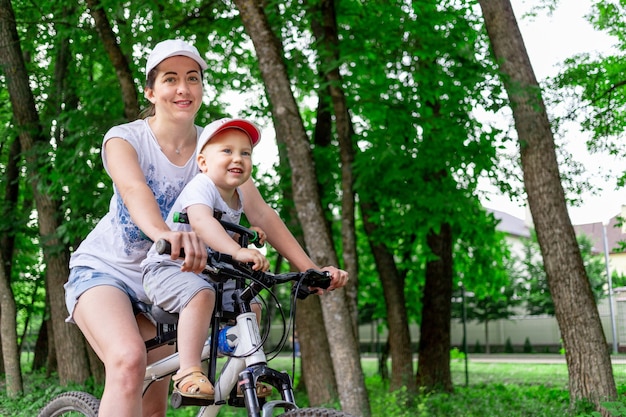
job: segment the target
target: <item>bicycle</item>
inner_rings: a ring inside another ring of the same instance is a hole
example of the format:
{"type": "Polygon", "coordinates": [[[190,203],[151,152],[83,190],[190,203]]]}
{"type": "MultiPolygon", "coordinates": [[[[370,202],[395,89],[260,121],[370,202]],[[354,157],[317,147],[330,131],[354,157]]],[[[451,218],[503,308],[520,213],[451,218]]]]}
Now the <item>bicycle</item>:
{"type": "MultiPolygon", "coordinates": [[[[296,405],[291,378],[288,373],[268,367],[263,347],[267,334],[262,339],[255,313],[251,311],[250,302],[265,289],[278,301],[271,289],[274,285],[292,282],[292,303],[311,294],[309,287],[326,289],[330,284],[330,273],[314,270],[276,274],[252,270],[250,266],[233,260],[230,256],[208,249],[208,260],[204,273],[215,283],[216,291],[215,310],[212,320],[210,335],[205,344],[202,354],[202,360],[208,363],[208,376],[214,386],[215,393],[214,398],[209,400],[185,397],[175,392],[170,395],[170,403],[174,409],[183,406],[201,406],[196,417],[216,417],[222,406],[245,407],[248,417],[272,417],[276,410],[285,411],[279,416],[286,417],[354,417],[344,412],[326,408],[300,408],[296,405]],[[223,286],[229,280],[235,280],[238,286],[233,296],[237,313],[224,311],[222,304],[223,286]],[[280,393],[281,400],[269,400],[258,397],[256,388],[258,382],[269,384],[280,393]],[[217,379],[217,357],[227,357],[217,379]]],[[[98,415],[99,399],[89,393],[81,391],[70,391],[56,396],[42,408],[38,417],[81,416],[94,417],[98,415]]],[[[134,307],[141,312],[150,312],[157,321],[157,336],[145,342],[147,350],[176,342],[176,316],[159,309],[140,303],[134,307]]],[[[144,378],[143,393],[154,382],[173,375],[179,369],[178,352],[147,366],[144,378]]],[[[220,221],[223,226],[239,235],[239,243],[243,246],[254,242],[257,233],[240,225],[220,221]]],[[[169,242],[162,240],[156,243],[160,253],[170,253],[169,242]]],[[[285,336],[284,332],[280,347],[284,346],[285,336]]]]}

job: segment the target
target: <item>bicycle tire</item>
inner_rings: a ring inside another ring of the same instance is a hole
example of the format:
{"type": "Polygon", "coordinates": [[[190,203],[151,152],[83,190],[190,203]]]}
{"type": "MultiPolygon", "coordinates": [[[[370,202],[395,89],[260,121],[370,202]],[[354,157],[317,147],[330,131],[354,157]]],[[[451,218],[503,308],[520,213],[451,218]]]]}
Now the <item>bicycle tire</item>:
{"type": "Polygon", "coordinates": [[[279,415],[279,417],[355,417],[350,414],[337,410],[333,409],[321,408],[303,408],[301,409],[291,410],[285,413],[279,415]]]}
{"type": "Polygon", "coordinates": [[[67,417],[76,416],[97,417],[100,403],[100,400],[89,393],[77,391],[70,391],[58,395],[48,402],[38,415],[38,417],[58,417],[62,416],[67,417]]]}

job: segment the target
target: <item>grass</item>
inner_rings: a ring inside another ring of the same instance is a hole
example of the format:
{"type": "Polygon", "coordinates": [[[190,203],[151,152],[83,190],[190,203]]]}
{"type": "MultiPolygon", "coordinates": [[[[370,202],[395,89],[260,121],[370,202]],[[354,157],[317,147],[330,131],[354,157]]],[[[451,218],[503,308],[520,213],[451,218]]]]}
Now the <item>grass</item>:
{"type": "MultiPolygon", "coordinates": [[[[452,377],[455,388],[452,394],[438,393],[410,395],[404,390],[389,393],[386,382],[378,376],[378,362],[373,358],[363,358],[363,367],[373,416],[404,417],[445,417],[449,416],[480,417],[551,417],[558,416],[591,417],[593,409],[589,405],[581,404],[570,407],[569,399],[567,369],[565,364],[501,363],[485,363],[470,360],[468,364],[468,382],[466,386],[465,361],[456,359],[451,362],[452,377]]],[[[0,415],[23,416],[35,416],[44,403],[59,392],[81,388],[77,387],[61,388],[51,380],[36,374],[25,375],[25,395],[18,399],[8,399],[4,391],[0,391],[0,415]]],[[[626,392],[626,365],[615,364],[614,375],[621,398],[626,392]]],[[[189,407],[176,410],[168,410],[168,417],[195,416],[197,409],[189,407]]],[[[270,364],[278,369],[291,370],[290,358],[277,358],[270,364]]],[[[223,408],[219,417],[242,417],[246,414],[240,409],[223,408]]],[[[617,402],[613,407],[612,416],[626,416],[626,405],[617,402]]],[[[306,399],[301,393],[297,393],[299,404],[306,404],[306,399]]],[[[99,387],[90,387],[90,391],[98,391],[99,387]]]]}
{"type": "MultiPolygon", "coordinates": [[[[544,385],[548,385],[556,388],[567,389],[568,381],[567,367],[564,363],[560,364],[532,363],[497,363],[473,362],[470,360],[468,364],[468,381],[470,385],[481,385],[494,383],[499,384],[544,385]]],[[[463,361],[454,359],[451,363],[451,368],[453,379],[453,383],[456,387],[465,385],[465,365],[463,361]]],[[[623,367],[623,365],[616,365],[616,367],[623,367]]]]}

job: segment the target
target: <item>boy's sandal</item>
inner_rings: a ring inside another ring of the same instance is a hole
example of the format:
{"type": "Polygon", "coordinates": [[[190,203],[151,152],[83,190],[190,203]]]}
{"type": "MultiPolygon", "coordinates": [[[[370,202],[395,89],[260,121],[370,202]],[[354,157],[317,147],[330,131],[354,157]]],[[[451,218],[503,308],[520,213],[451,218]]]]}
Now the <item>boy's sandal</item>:
{"type": "Polygon", "coordinates": [[[174,382],[174,391],[185,397],[208,399],[214,399],[214,388],[207,377],[203,372],[202,367],[191,367],[184,370],[180,370],[171,378],[174,382]]]}
{"type": "MultiPolygon", "coordinates": [[[[258,398],[264,398],[272,394],[272,386],[259,382],[257,382],[256,389],[256,394],[258,398]]],[[[243,394],[239,385],[237,388],[237,397],[243,397],[243,394]]]]}

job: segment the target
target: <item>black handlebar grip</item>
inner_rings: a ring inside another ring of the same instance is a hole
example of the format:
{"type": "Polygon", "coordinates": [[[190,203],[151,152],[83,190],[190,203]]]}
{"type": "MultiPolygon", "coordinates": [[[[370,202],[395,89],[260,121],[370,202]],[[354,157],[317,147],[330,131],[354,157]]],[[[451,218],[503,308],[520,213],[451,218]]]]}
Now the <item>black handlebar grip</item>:
{"type": "Polygon", "coordinates": [[[317,280],[316,285],[320,288],[326,289],[330,286],[332,277],[330,272],[326,271],[322,271],[320,275],[320,279],[317,280]]]}
{"type": "Polygon", "coordinates": [[[255,230],[251,230],[252,232],[252,236],[250,239],[250,243],[254,244],[257,248],[262,248],[264,245],[260,243],[259,235],[255,230]]]}
{"type": "Polygon", "coordinates": [[[159,254],[171,254],[171,243],[164,239],[159,239],[156,243],[155,245],[156,249],[159,254]]]}
{"type": "MultiPolygon", "coordinates": [[[[156,249],[159,254],[171,254],[171,246],[170,242],[164,239],[160,239],[156,242],[155,247],[156,249]]],[[[181,248],[179,257],[184,258],[185,256],[184,250],[185,249],[181,248]]]]}

